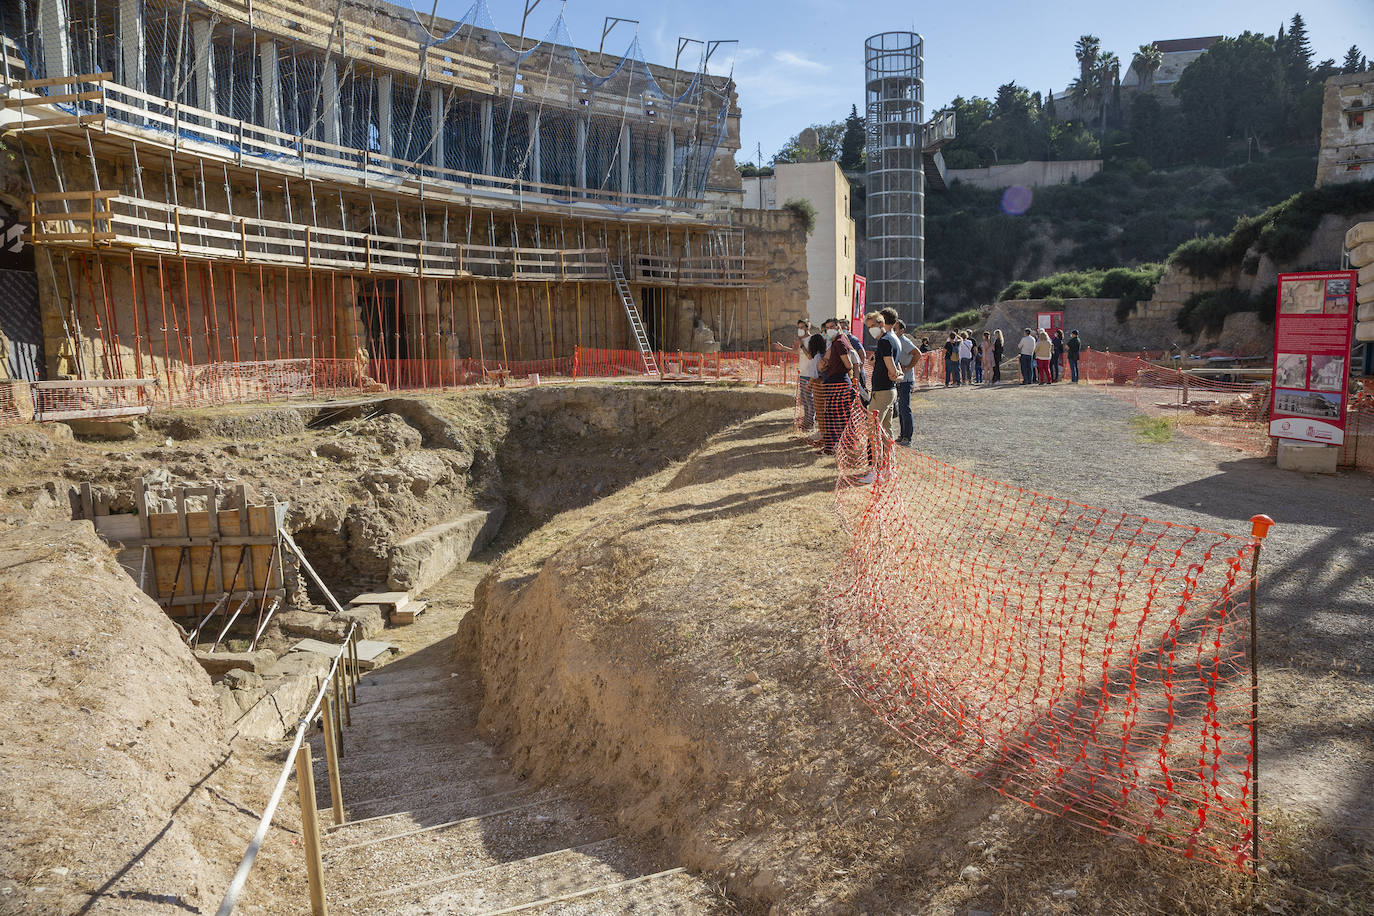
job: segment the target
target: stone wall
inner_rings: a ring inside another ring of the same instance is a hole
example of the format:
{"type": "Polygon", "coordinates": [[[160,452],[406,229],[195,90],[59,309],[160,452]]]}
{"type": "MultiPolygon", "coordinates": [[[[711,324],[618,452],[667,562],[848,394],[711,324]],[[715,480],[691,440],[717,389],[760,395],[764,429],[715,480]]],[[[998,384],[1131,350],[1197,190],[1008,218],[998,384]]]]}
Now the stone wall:
{"type": "Polygon", "coordinates": [[[733,223],[745,230],[748,256],[765,258],[768,266],[768,283],[760,293],[764,298],[768,335],[750,330],[744,334],[746,348],[773,349],[765,340],[779,341],[792,345],[796,339],[793,329],[797,320],[807,317],[809,290],[806,249],[808,236],[798,217],[789,210],[766,211],[738,209],[732,212],[733,223]]]}
{"type": "MultiPolygon", "coordinates": [[[[1142,303],[1130,318],[1123,322],[1116,319],[1117,299],[1072,298],[1063,300],[1064,331],[1078,330],[1086,346],[1099,350],[1125,351],[1166,349],[1186,338],[1175,324],[1173,314],[1151,309],[1149,303],[1142,303]]],[[[995,304],[985,324],[986,329],[1001,329],[1010,345],[1022,336],[1022,328],[1036,328],[1037,312],[1054,310],[1042,300],[1007,300],[995,304]]]]}
{"type": "Polygon", "coordinates": [[[1317,186],[1364,180],[1374,177],[1374,110],[1358,111],[1354,110],[1374,105],[1374,72],[1333,76],[1325,82],[1322,118],[1321,144],[1318,157],[1317,186]]]}
{"type": "Polygon", "coordinates": [[[1032,161],[974,169],[950,169],[945,173],[948,182],[958,181],[982,188],[999,189],[1015,186],[1036,187],[1067,184],[1073,181],[1084,181],[1099,173],[1102,168],[1102,160],[1082,160],[1078,161],[1032,161]]]}

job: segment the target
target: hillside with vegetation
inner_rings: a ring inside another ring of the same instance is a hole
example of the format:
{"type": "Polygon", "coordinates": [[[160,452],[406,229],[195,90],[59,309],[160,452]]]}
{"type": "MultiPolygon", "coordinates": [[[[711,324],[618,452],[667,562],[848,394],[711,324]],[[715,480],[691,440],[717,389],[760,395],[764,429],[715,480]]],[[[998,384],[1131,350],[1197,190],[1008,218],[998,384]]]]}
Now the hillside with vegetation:
{"type": "MultiPolygon", "coordinates": [[[[1103,172],[1084,182],[1037,189],[1025,200],[955,182],[945,191],[930,191],[926,197],[927,318],[933,322],[991,303],[1010,288],[1059,274],[1103,273],[1116,269],[1156,270],[1182,244],[1229,237],[1240,221],[1251,220],[1314,186],[1324,81],[1334,74],[1366,71],[1370,64],[1358,47],[1351,46],[1342,60],[1315,61],[1304,20],[1298,13],[1273,37],[1248,31],[1219,40],[1188,66],[1168,92],[1152,83],[1163,56],[1153,45],[1140,45],[1125,62],[1091,35],[1083,35],[1072,49],[1078,72],[1065,94],[1039,93],[1009,82],[992,99],[958,97],[935,113],[955,112],[958,138],[943,150],[948,168],[973,168],[1031,160],[1103,159],[1103,172]],[[1121,86],[1122,70],[1134,73],[1136,86],[1121,86]]],[[[865,253],[863,121],[855,107],[848,118],[800,132],[773,157],[773,164],[813,158],[834,158],[850,178],[860,260],[865,253]]],[[[1303,198],[1302,212],[1339,205],[1339,195],[1303,198]]],[[[1299,232],[1310,220],[1283,222],[1284,232],[1299,232]]],[[[740,168],[750,175],[761,170],[752,162],[740,168]]]]}

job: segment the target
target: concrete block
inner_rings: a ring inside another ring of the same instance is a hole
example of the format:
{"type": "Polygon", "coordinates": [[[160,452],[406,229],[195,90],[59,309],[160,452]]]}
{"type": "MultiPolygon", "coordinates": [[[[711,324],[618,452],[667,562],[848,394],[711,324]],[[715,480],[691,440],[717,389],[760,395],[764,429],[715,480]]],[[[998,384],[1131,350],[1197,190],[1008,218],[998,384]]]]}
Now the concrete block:
{"type": "Polygon", "coordinates": [[[262,694],[230,727],[237,735],[277,741],[294,730],[297,721],[313,698],[316,690],[316,678],[324,676],[331,662],[325,656],[311,652],[292,651],[264,670],[262,694]]]}
{"type": "Polygon", "coordinates": [[[1357,302],[1361,304],[1374,303],[1374,282],[1357,285],[1356,296],[1357,302]]]}
{"type": "Polygon", "coordinates": [[[1357,282],[1359,285],[1374,284],[1374,264],[1370,264],[1359,270],[1358,273],[1357,282]]]}
{"type": "Polygon", "coordinates": [[[111,441],[127,440],[136,438],[142,428],[142,423],[137,420],[102,420],[71,419],[63,421],[76,438],[84,440],[111,441]]]}
{"type": "Polygon", "coordinates": [[[344,638],[348,624],[332,617],[331,614],[295,610],[277,614],[273,619],[285,634],[338,642],[344,638]]]}
{"type": "Polygon", "coordinates": [[[1339,449],[1335,447],[1312,443],[1303,443],[1281,439],[1278,446],[1277,463],[1280,469],[1306,473],[1336,473],[1339,449]]]}
{"type": "Polygon", "coordinates": [[[259,674],[274,663],[276,657],[270,650],[260,649],[254,652],[243,652],[239,653],[223,652],[211,653],[205,650],[195,650],[194,656],[211,676],[224,675],[235,669],[242,669],[259,674]]]}
{"type": "Polygon", "coordinates": [[[1354,335],[1355,339],[1361,341],[1374,341],[1374,320],[1362,321],[1356,325],[1354,335]]]}
{"type": "Polygon", "coordinates": [[[1344,244],[1347,249],[1352,249],[1362,244],[1374,241],[1374,222],[1362,222],[1354,225],[1346,231],[1344,244]]]}
{"type": "Polygon", "coordinates": [[[1363,302],[1357,307],[1356,318],[1357,322],[1367,322],[1374,321],[1374,298],[1369,301],[1363,302]]]}
{"type": "Polygon", "coordinates": [[[355,622],[358,626],[358,633],[361,638],[367,639],[383,631],[386,623],[386,614],[381,606],[373,604],[351,606],[345,609],[338,617],[345,622],[355,622]]]}
{"type": "Polygon", "coordinates": [[[504,517],[504,509],[491,511],[473,510],[454,520],[436,525],[400,542],[392,548],[389,566],[388,585],[391,589],[418,592],[437,582],[487,544],[499,529],[504,517]]]}
{"type": "Polygon", "coordinates": [[[1352,266],[1358,269],[1363,268],[1374,263],[1374,241],[1370,241],[1359,245],[1351,249],[1349,253],[1350,262],[1352,266]]]}

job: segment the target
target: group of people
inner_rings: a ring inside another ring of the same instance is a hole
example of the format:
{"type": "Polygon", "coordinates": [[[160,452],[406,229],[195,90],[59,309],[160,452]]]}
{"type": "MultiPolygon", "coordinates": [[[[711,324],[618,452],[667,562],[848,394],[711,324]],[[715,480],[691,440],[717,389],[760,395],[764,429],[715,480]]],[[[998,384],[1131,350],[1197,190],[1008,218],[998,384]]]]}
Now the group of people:
{"type": "Polygon", "coordinates": [[[892,308],[866,314],[863,327],[872,349],[871,357],[864,340],[851,331],[848,319],[832,318],[823,322],[818,330],[803,319],[797,323],[799,362],[799,398],[802,404],[806,429],[813,429],[825,452],[833,455],[847,418],[846,409],[854,392],[882,417],[883,428],[888,428],[894,415],[898,418],[897,444],[910,445],[914,431],[910,400],[914,381],[914,364],[920,352],[919,346],[905,334],[907,328],[892,308]]]}
{"type": "MultiPolygon", "coordinates": [[[[797,346],[778,344],[781,349],[794,350],[799,354],[799,399],[803,409],[805,427],[827,454],[834,454],[848,417],[848,410],[855,393],[877,417],[877,426],[872,432],[876,449],[881,447],[894,415],[898,422],[897,444],[910,446],[914,431],[910,400],[915,381],[915,364],[922,354],[933,350],[927,337],[914,342],[894,309],[886,308],[866,314],[863,329],[869,342],[852,332],[847,318],[829,318],[818,327],[803,319],[796,323],[797,346]]],[[[945,386],[1000,383],[1005,344],[1001,330],[983,331],[980,339],[973,331],[950,332],[944,344],[945,386]]],[[[1076,330],[1066,339],[1058,328],[1052,338],[1044,329],[1037,336],[1027,329],[1018,346],[1023,384],[1047,384],[1060,380],[1063,361],[1067,357],[1073,383],[1079,380],[1078,363],[1083,345],[1076,330]]]]}
{"type": "MultiPolygon", "coordinates": [[[[971,331],[950,332],[944,344],[945,368],[945,387],[955,387],[968,384],[998,384],[1001,380],[1001,365],[1004,349],[1004,340],[1001,330],[983,332],[981,340],[971,331]]],[[[930,348],[924,337],[925,350],[930,348]]]]}
{"type": "Polygon", "coordinates": [[[1055,383],[1061,381],[1065,356],[1069,364],[1071,383],[1079,382],[1079,361],[1083,346],[1077,330],[1070,331],[1070,336],[1066,341],[1062,329],[1055,329],[1052,337],[1043,327],[1037,334],[1029,328],[1025,328],[1018,346],[1022,385],[1055,383]]]}

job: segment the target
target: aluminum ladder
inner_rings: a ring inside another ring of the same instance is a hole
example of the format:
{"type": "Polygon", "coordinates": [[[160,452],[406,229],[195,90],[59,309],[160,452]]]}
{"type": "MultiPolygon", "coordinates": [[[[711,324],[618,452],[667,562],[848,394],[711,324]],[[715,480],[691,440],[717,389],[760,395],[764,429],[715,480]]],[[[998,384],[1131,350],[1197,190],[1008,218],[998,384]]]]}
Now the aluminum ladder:
{"type": "Polygon", "coordinates": [[[610,266],[617,291],[644,363],[646,373],[652,375],[660,375],[654,353],[638,311],[636,307],[625,275],[621,265],[613,262],[610,266]]]}

